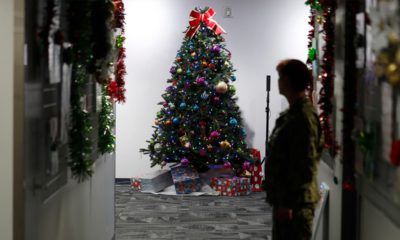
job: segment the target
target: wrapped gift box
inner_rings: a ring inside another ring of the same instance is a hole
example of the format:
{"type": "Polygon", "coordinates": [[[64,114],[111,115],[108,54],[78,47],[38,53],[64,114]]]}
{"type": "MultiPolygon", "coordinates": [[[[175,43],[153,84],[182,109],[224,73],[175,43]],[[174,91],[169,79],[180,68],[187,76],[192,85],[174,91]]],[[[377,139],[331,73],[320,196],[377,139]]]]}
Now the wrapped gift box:
{"type": "Polygon", "coordinates": [[[211,183],[211,187],[216,191],[220,192],[220,195],[225,196],[242,196],[249,195],[251,192],[251,185],[250,180],[249,178],[239,177],[234,177],[230,178],[224,177],[216,177],[212,179],[211,183]]]}
{"type": "Polygon", "coordinates": [[[140,180],[141,180],[141,191],[144,192],[158,192],[173,184],[172,178],[170,170],[156,170],[158,171],[151,172],[142,176],[140,180]]]}
{"type": "Polygon", "coordinates": [[[262,185],[262,181],[263,177],[261,159],[261,155],[259,150],[253,148],[252,150],[251,148],[251,154],[255,160],[255,162],[251,168],[251,174],[252,172],[251,178],[252,192],[259,192],[263,191],[262,185]]]}
{"type": "Polygon", "coordinates": [[[194,168],[186,166],[178,165],[171,167],[171,170],[173,182],[175,186],[176,192],[178,194],[185,194],[200,191],[202,186],[202,184],[198,173],[194,168]]]}
{"type": "Polygon", "coordinates": [[[131,189],[134,191],[141,191],[141,179],[136,177],[137,178],[132,178],[131,181],[131,189]]]}

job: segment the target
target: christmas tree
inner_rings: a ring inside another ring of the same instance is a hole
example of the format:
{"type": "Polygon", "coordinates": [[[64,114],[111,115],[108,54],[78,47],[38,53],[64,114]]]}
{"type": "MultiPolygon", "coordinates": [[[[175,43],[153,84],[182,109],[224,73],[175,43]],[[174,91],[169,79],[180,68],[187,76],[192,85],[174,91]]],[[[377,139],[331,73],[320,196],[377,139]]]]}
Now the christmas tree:
{"type": "Polygon", "coordinates": [[[226,168],[232,168],[238,176],[253,162],[245,141],[246,132],[242,125],[242,121],[239,108],[234,97],[236,90],[232,83],[236,80],[233,67],[230,61],[231,54],[225,47],[224,38],[220,35],[225,32],[212,18],[216,12],[211,8],[197,8],[190,13],[190,25],[187,30],[182,45],[170,70],[171,76],[167,81],[170,85],[166,88],[166,92],[162,95],[163,101],[159,103],[163,107],[158,113],[155,121],[154,132],[147,148],[140,151],[149,154],[152,162],[152,167],[158,164],[163,166],[170,162],[180,162],[184,165],[189,165],[202,172],[212,165],[222,165],[226,168]]]}

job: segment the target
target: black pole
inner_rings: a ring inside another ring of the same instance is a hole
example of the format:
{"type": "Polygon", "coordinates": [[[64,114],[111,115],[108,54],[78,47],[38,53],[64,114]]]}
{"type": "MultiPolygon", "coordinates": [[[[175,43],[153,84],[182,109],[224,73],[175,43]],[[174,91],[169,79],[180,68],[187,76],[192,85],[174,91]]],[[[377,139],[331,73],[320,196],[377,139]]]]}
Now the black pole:
{"type": "Polygon", "coordinates": [[[265,149],[265,154],[262,163],[266,160],[268,153],[269,132],[269,126],[270,110],[270,106],[269,108],[270,102],[270,85],[271,77],[272,76],[268,75],[266,77],[266,90],[267,94],[266,103],[266,132],[265,149]]]}

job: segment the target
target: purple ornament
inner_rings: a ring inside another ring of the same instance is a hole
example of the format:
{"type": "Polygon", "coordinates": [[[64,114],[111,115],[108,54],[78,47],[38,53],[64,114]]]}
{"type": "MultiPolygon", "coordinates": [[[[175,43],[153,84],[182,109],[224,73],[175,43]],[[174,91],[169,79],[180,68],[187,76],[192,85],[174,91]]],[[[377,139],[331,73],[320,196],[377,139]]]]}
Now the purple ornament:
{"type": "Polygon", "coordinates": [[[182,158],[181,161],[181,165],[184,166],[188,166],[189,164],[189,160],[186,158],[182,158]]]}
{"type": "Polygon", "coordinates": [[[172,91],[173,90],[173,86],[168,86],[166,89],[166,91],[172,91]]]}
{"type": "Polygon", "coordinates": [[[224,168],[231,168],[232,166],[230,162],[225,162],[224,164],[224,168]]]}
{"type": "Polygon", "coordinates": [[[212,52],[216,53],[220,53],[221,49],[220,45],[214,45],[211,50],[212,52]]]}
{"type": "Polygon", "coordinates": [[[176,66],[172,66],[170,69],[170,73],[173,74],[177,73],[176,72],[176,66]]]}
{"type": "Polygon", "coordinates": [[[210,134],[210,138],[213,139],[218,139],[220,137],[220,133],[217,131],[212,131],[210,134]]]}
{"type": "Polygon", "coordinates": [[[246,170],[250,169],[251,164],[250,163],[249,161],[245,161],[243,164],[243,169],[246,170]]]}
{"type": "Polygon", "coordinates": [[[196,79],[196,83],[200,85],[206,84],[205,83],[205,78],[203,77],[199,77],[196,79]]]}
{"type": "Polygon", "coordinates": [[[200,149],[199,154],[201,155],[199,156],[205,157],[207,155],[207,151],[204,149],[200,149]]]}

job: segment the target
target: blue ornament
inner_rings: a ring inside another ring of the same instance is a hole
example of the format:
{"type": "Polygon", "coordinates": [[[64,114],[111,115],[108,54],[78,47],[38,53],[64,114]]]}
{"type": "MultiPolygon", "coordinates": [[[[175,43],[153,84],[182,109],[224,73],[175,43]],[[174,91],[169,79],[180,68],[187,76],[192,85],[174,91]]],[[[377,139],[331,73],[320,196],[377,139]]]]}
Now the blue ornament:
{"type": "Polygon", "coordinates": [[[174,118],[173,121],[174,124],[179,124],[179,118],[174,118]]]}
{"type": "Polygon", "coordinates": [[[233,126],[237,126],[238,122],[237,119],[233,118],[231,118],[229,122],[230,125],[233,126]]]}
{"type": "Polygon", "coordinates": [[[180,105],[181,110],[182,109],[185,109],[187,106],[188,105],[184,102],[183,101],[180,105]]]}
{"type": "Polygon", "coordinates": [[[205,100],[210,96],[208,95],[207,92],[204,91],[201,96],[202,99],[205,100]]]}
{"type": "Polygon", "coordinates": [[[198,105],[194,105],[193,108],[194,111],[198,111],[199,110],[199,106],[198,105]]]}
{"type": "Polygon", "coordinates": [[[186,72],[187,75],[190,75],[191,73],[192,72],[188,69],[186,72]]]}
{"type": "Polygon", "coordinates": [[[236,76],[231,76],[231,80],[233,81],[236,81],[236,76]]]}
{"type": "Polygon", "coordinates": [[[242,135],[245,136],[247,135],[246,131],[243,127],[241,130],[242,135]]]}
{"type": "Polygon", "coordinates": [[[172,113],[173,112],[169,111],[168,110],[167,115],[171,115],[172,113]]]}

